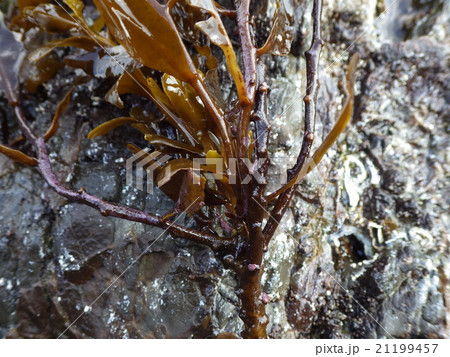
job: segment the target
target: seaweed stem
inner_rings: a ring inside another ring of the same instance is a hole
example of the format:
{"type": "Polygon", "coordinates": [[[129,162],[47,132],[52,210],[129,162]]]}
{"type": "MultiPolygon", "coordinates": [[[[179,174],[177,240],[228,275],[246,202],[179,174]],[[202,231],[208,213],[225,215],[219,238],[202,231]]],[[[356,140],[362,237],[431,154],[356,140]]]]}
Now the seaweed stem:
{"type": "MultiPolygon", "coordinates": [[[[248,203],[249,208],[246,222],[249,228],[249,234],[246,251],[243,255],[244,269],[237,271],[240,288],[242,289],[241,300],[242,306],[240,315],[245,325],[245,329],[242,333],[242,337],[247,338],[267,338],[267,333],[266,329],[269,319],[265,311],[265,304],[262,298],[261,279],[263,271],[263,257],[266,246],[262,228],[262,222],[266,212],[265,208],[266,202],[264,196],[264,191],[266,186],[266,182],[258,182],[254,178],[251,183],[251,199],[248,203]]],[[[266,177],[269,165],[268,154],[267,150],[269,135],[269,125],[267,119],[267,86],[265,82],[265,64],[260,60],[257,65],[257,74],[258,82],[255,100],[255,106],[252,120],[255,124],[255,133],[256,137],[255,148],[255,156],[257,160],[263,160],[263,164],[258,169],[260,176],[264,178],[266,177]]]]}
{"type": "Polygon", "coordinates": [[[62,185],[56,176],[52,168],[44,138],[38,137],[31,129],[20,106],[16,103],[11,105],[14,107],[17,121],[21,129],[25,136],[34,147],[36,152],[39,170],[43,177],[50,187],[60,195],[72,201],[82,203],[94,208],[101,212],[105,216],[110,216],[141,223],[165,229],[171,233],[176,238],[181,238],[190,240],[197,243],[204,244],[210,247],[215,251],[232,251],[233,245],[231,239],[216,236],[212,234],[191,229],[181,226],[171,221],[165,220],[161,217],[128,207],[111,203],[93,195],[88,193],[83,189],[78,191],[74,191],[62,185]]]}
{"type": "Polygon", "coordinates": [[[220,132],[225,152],[223,156],[226,158],[233,158],[233,148],[231,143],[230,134],[229,128],[223,117],[219,112],[210,95],[204,83],[200,78],[197,78],[190,83],[197,93],[201,99],[206,108],[213,118],[220,132]]]}
{"type": "MultiPolygon", "coordinates": [[[[319,61],[322,48],[324,43],[321,37],[321,26],[322,0],[314,0],[312,13],[313,23],[313,34],[311,47],[305,53],[307,68],[307,85],[306,94],[304,98],[305,106],[305,121],[302,146],[295,165],[288,171],[288,181],[297,176],[304,166],[308,158],[314,138],[314,132],[316,116],[316,106],[319,83],[319,61]]],[[[275,204],[271,215],[264,229],[264,233],[267,244],[273,235],[291,200],[294,192],[298,185],[298,183],[290,187],[283,187],[267,197],[268,202],[282,192],[275,204]]]]}
{"type": "MultiPolygon", "coordinates": [[[[247,95],[250,102],[250,107],[254,103],[256,84],[256,48],[254,47],[249,25],[250,19],[250,0],[241,0],[240,3],[236,0],[235,0],[236,10],[236,19],[241,45],[242,60],[244,72],[244,79],[247,90],[247,95]]],[[[247,134],[250,119],[250,111],[243,108],[240,123],[239,137],[241,144],[243,139],[247,134]]]]}

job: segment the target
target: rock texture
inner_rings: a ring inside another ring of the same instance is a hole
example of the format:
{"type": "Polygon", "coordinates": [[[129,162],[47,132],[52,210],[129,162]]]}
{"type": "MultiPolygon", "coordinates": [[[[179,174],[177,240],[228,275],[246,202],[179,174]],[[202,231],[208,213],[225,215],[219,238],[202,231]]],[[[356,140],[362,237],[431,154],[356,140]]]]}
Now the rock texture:
{"type": "MultiPolygon", "coordinates": [[[[333,124],[344,97],[339,83],[344,75],[350,53],[359,52],[362,58],[358,71],[356,107],[352,123],[318,168],[303,183],[265,257],[264,290],[271,299],[267,309],[271,321],[268,327],[271,338],[330,338],[449,337],[449,225],[448,156],[449,90],[448,1],[357,1],[324,1],[323,19],[325,46],[321,62],[317,146],[333,124]]],[[[91,208],[65,201],[46,188],[37,171],[14,164],[0,156],[0,337],[36,338],[76,337],[113,338],[206,338],[225,332],[239,333],[242,324],[238,316],[235,277],[220,264],[208,248],[173,239],[161,230],[105,217],[91,208]]],[[[61,131],[51,142],[52,156],[60,177],[74,188],[84,188],[106,199],[160,214],[170,211],[171,203],[161,194],[149,195],[125,185],[125,161],[129,156],[124,144],[138,140],[132,130],[89,141],[83,138],[91,128],[120,112],[101,100],[109,85],[93,81],[77,87],[72,104],[61,119],[61,131]]],[[[302,54],[309,44],[310,22],[308,8],[298,13],[299,29],[291,56],[269,60],[270,88],[270,116],[273,127],[272,154],[273,159],[295,156],[300,146],[305,63],[302,54]]],[[[70,86],[75,74],[67,68],[27,99],[26,111],[36,118],[36,126],[48,123],[62,92],[70,86]]],[[[11,137],[18,134],[5,99],[0,100],[0,120],[11,137]]],[[[271,21],[262,16],[257,25],[263,28],[271,21]]],[[[273,189],[278,184],[274,165],[273,189]]]]}

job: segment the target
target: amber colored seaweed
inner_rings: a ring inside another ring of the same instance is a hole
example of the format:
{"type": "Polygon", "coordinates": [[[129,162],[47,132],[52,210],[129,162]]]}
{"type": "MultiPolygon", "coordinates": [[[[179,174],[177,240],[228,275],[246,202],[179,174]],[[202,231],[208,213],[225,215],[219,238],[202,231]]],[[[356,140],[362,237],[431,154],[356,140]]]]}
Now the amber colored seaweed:
{"type": "MultiPolygon", "coordinates": [[[[353,56],[348,69],[346,87],[347,97],[342,114],[320,147],[311,155],[317,112],[316,108],[319,82],[319,61],[323,41],[321,37],[322,0],[314,0],[312,15],[313,31],[311,47],[305,54],[307,67],[307,89],[305,99],[305,122],[302,147],[295,164],[288,172],[288,183],[270,195],[266,191],[269,164],[270,120],[267,111],[269,88],[266,79],[266,56],[288,54],[294,33],[294,19],[296,8],[304,3],[298,0],[278,0],[271,31],[265,44],[256,49],[251,22],[251,0],[234,0],[234,9],[226,9],[211,0],[169,0],[164,3],[154,0],[93,0],[100,15],[88,22],[84,17],[84,3],[79,0],[51,1],[19,0],[17,14],[10,24],[10,29],[25,32],[33,27],[58,34],[58,38],[27,54],[30,61],[38,63],[58,47],[77,47],[85,52],[74,55],[70,53],[63,59],[67,65],[83,69],[87,75],[100,79],[115,78],[115,83],[105,96],[106,101],[124,109],[123,94],[138,95],[154,103],[159,113],[145,113],[142,108],[134,107],[127,116],[111,118],[91,131],[87,138],[92,139],[128,124],[139,131],[153,151],[144,152],[135,144],[127,144],[130,152],[144,156],[148,165],[157,166],[152,179],[174,203],[173,209],[162,216],[155,215],[112,203],[81,190],[76,192],[64,186],[54,173],[45,142],[56,134],[60,116],[69,103],[71,92],[67,94],[58,106],[50,127],[42,137],[33,131],[22,109],[16,72],[7,70],[18,61],[0,55],[0,80],[24,136],[34,149],[35,158],[0,144],[0,153],[26,165],[36,166],[49,186],[64,198],[96,208],[102,214],[163,228],[175,238],[186,239],[210,247],[225,266],[235,272],[239,285],[236,293],[240,300],[240,317],[244,323],[243,338],[266,338],[268,318],[265,311],[266,298],[261,286],[264,254],[301,180],[320,160],[349,122],[353,111],[355,73],[357,65],[357,56],[353,56]],[[217,77],[217,68],[221,60],[225,62],[236,91],[234,100],[227,104],[223,100],[217,77]],[[199,228],[189,228],[175,223],[169,219],[184,212],[196,219],[199,228]],[[232,42],[223,21],[224,16],[236,23],[239,46],[232,42]],[[160,152],[173,155],[171,159],[163,163],[157,161],[160,152]],[[212,46],[218,46],[223,53],[216,58],[212,46]],[[205,160],[199,167],[195,167],[194,158],[205,160]],[[255,171],[252,165],[257,160],[264,161],[255,171]],[[226,164],[222,169],[214,164],[223,159],[226,164]],[[228,164],[228,159],[236,159],[236,165],[228,164]],[[265,180],[256,180],[256,174],[265,180]]],[[[20,52],[23,46],[2,26],[1,33],[10,48],[20,52]]],[[[224,333],[217,338],[236,336],[224,333]]]]}
{"type": "Polygon", "coordinates": [[[18,150],[13,149],[0,144],[0,153],[1,153],[13,160],[26,165],[31,166],[36,166],[38,165],[38,161],[36,159],[29,156],[25,154],[18,150]]]}

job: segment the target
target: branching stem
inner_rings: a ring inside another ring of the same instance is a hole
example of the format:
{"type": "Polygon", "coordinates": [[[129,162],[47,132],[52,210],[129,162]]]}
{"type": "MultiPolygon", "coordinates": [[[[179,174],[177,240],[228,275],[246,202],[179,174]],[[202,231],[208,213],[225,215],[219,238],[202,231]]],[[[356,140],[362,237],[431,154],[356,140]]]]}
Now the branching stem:
{"type": "Polygon", "coordinates": [[[82,203],[92,207],[100,211],[102,215],[116,217],[157,227],[167,230],[176,238],[182,238],[211,247],[215,251],[233,251],[233,245],[230,239],[219,237],[212,234],[187,228],[170,221],[164,220],[159,216],[143,212],[132,208],[111,203],[93,195],[88,193],[83,189],[78,191],[74,191],[62,185],[56,176],[52,168],[44,138],[38,137],[31,129],[19,104],[15,103],[14,108],[17,121],[23,133],[29,142],[33,145],[36,152],[38,167],[43,177],[50,187],[60,195],[72,201],[82,203]]]}
{"type": "MultiPolygon", "coordinates": [[[[244,79],[247,90],[247,96],[250,102],[250,107],[253,106],[255,96],[256,82],[256,48],[254,47],[252,37],[250,31],[250,0],[240,0],[242,1],[235,0],[236,10],[236,19],[241,45],[242,61],[243,65],[244,79]]],[[[243,108],[240,123],[239,136],[241,144],[243,139],[247,135],[250,119],[250,112],[247,108],[243,108]]],[[[242,151],[246,150],[248,148],[242,148],[242,151]]]]}
{"type": "MultiPolygon", "coordinates": [[[[306,96],[304,97],[305,109],[305,120],[302,147],[295,164],[288,172],[288,181],[297,176],[304,166],[308,159],[314,138],[314,132],[316,116],[316,106],[319,83],[319,60],[323,43],[321,36],[321,24],[322,0],[314,0],[312,13],[313,23],[313,31],[311,47],[305,53],[306,60],[307,82],[306,96]]],[[[266,242],[268,242],[278,226],[292,198],[297,185],[285,189],[284,187],[267,197],[269,201],[281,192],[283,192],[278,198],[276,202],[271,216],[264,230],[266,242]]]]}
{"type": "MultiPolygon", "coordinates": [[[[192,71],[192,79],[185,79],[192,86],[208,112],[220,134],[221,155],[223,159],[238,160],[237,171],[238,181],[231,186],[227,181],[217,181],[218,189],[225,186],[233,200],[229,199],[227,217],[236,223],[237,227],[231,227],[219,213],[212,217],[198,209],[195,218],[211,230],[203,231],[184,227],[162,217],[106,201],[81,189],[75,191],[63,185],[53,170],[46,144],[58,129],[58,118],[69,102],[69,93],[60,104],[49,129],[41,138],[32,130],[22,109],[18,90],[12,84],[0,62],[0,77],[11,105],[14,109],[16,119],[27,141],[33,145],[36,159],[13,149],[0,145],[0,152],[23,163],[37,167],[48,185],[56,192],[69,200],[93,207],[104,215],[141,223],[166,230],[176,238],[181,238],[210,247],[227,268],[235,270],[239,283],[238,295],[241,301],[240,314],[245,326],[242,336],[246,338],[266,338],[268,319],[265,310],[266,298],[261,286],[264,253],[291,201],[298,184],[296,179],[309,172],[310,154],[313,142],[317,111],[316,107],[319,85],[319,61],[322,48],[321,27],[322,0],[314,0],[312,13],[313,30],[311,47],[305,52],[307,81],[306,88],[303,142],[295,164],[288,172],[288,183],[270,195],[266,196],[266,181],[260,183],[253,175],[248,185],[241,181],[254,172],[266,180],[270,163],[268,152],[270,126],[267,117],[268,88],[265,81],[266,69],[261,55],[268,47],[258,53],[254,45],[250,25],[250,0],[235,0],[235,12],[220,8],[222,13],[235,19],[240,39],[243,71],[243,79],[235,57],[231,58],[239,71],[241,87],[238,88],[240,117],[236,122],[236,131],[231,131],[233,123],[217,106],[189,56],[188,61],[192,71]],[[258,166],[244,164],[241,159],[257,159],[258,166]],[[254,123],[254,143],[249,137],[250,122],[254,123]],[[274,203],[267,223],[263,228],[263,221],[267,216],[269,205],[274,203]],[[222,230],[210,224],[215,218],[219,220],[222,230]]],[[[167,121],[184,134],[189,144],[182,143],[154,134],[147,134],[146,139],[153,144],[161,144],[179,151],[199,156],[210,150],[202,148],[196,139],[198,134],[195,130],[184,127],[182,120],[152,94],[146,93],[166,117],[167,121]]],[[[343,112],[335,127],[313,156],[312,160],[320,160],[351,118],[353,107],[353,87],[357,58],[352,58],[347,77],[347,87],[348,97],[343,112]]],[[[168,0],[165,9],[171,22],[170,11],[178,0],[168,0]]],[[[227,201],[223,200],[209,205],[210,212],[219,212],[217,207],[227,201]]],[[[141,73],[137,81],[145,87],[146,77],[141,73]]],[[[173,212],[178,213],[177,207],[173,212]]]]}

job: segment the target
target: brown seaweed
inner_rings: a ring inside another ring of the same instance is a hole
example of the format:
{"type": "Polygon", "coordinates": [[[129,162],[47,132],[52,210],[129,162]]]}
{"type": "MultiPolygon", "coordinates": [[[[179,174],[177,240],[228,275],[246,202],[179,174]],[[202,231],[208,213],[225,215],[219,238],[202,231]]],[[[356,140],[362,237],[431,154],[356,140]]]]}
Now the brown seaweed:
{"type": "MultiPolygon", "coordinates": [[[[317,164],[349,122],[353,111],[353,89],[358,58],[351,59],[347,76],[347,99],[342,113],[335,126],[320,147],[311,155],[315,126],[320,52],[323,45],[321,34],[322,1],[315,0],[312,12],[313,32],[311,48],[305,54],[307,62],[307,92],[305,98],[305,125],[302,146],[295,165],[288,172],[289,182],[270,195],[266,191],[267,180],[257,181],[252,164],[246,164],[244,158],[253,162],[263,160],[264,164],[257,168],[257,175],[267,179],[269,163],[270,119],[267,113],[268,84],[265,79],[265,57],[269,55],[286,55],[289,51],[293,33],[293,14],[300,1],[280,0],[266,44],[257,50],[251,28],[250,0],[235,1],[235,9],[228,10],[209,0],[166,1],[108,0],[93,0],[99,15],[93,19],[85,19],[84,2],[77,0],[66,0],[63,8],[59,2],[19,0],[18,15],[9,23],[12,30],[25,32],[34,27],[57,37],[27,55],[29,60],[39,63],[58,47],[77,47],[77,53],[65,55],[64,62],[68,65],[83,69],[86,74],[99,79],[115,78],[115,84],[104,98],[121,109],[125,107],[123,94],[137,95],[155,104],[159,112],[147,115],[136,106],[127,117],[111,118],[91,131],[87,138],[92,139],[128,124],[139,131],[153,151],[144,152],[134,144],[127,145],[132,153],[143,155],[148,165],[155,165],[153,181],[174,203],[173,209],[162,217],[106,201],[83,190],[76,192],[63,185],[54,172],[45,142],[56,135],[61,114],[69,103],[71,92],[67,93],[56,110],[51,126],[43,136],[38,135],[29,123],[22,108],[17,71],[7,70],[16,65],[16,58],[0,55],[0,83],[15,113],[16,119],[27,141],[33,145],[35,158],[0,144],[0,152],[21,163],[37,167],[49,186],[64,198],[96,208],[103,214],[166,229],[175,238],[186,239],[210,247],[225,266],[235,272],[239,283],[240,316],[244,323],[243,338],[267,338],[265,305],[268,300],[261,288],[264,254],[291,200],[300,180],[311,170],[311,162],[317,164]],[[222,100],[215,70],[223,59],[236,89],[234,101],[227,104],[222,100]],[[207,227],[188,228],[169,219],[181,213],[187,213],[207,227]],[[233,45],[223,20],[224,15],[236,23],[239,46],[233,45]],[[161,152],[175,154],[168,162],[158,164],[157,156],[161,152]],[[212,45],[221,48],[223,57],[214,57],[212,45]],[[163,127],[170,126],[175,135],[166,136],[163,127]],[[195,167],[194,159],[204,159],[200,167],[195,167]],[[223,168],[215,166],[217,160],[226,162],[223,168]],[[236,165],[231,165],[229,159],[238,160],[236,165]],[[249,182],[239,181],[250,176],[249,182]]],[[[3,26],[0,31],[11,51],[20,52],[22,47],[3,26]]]]}

